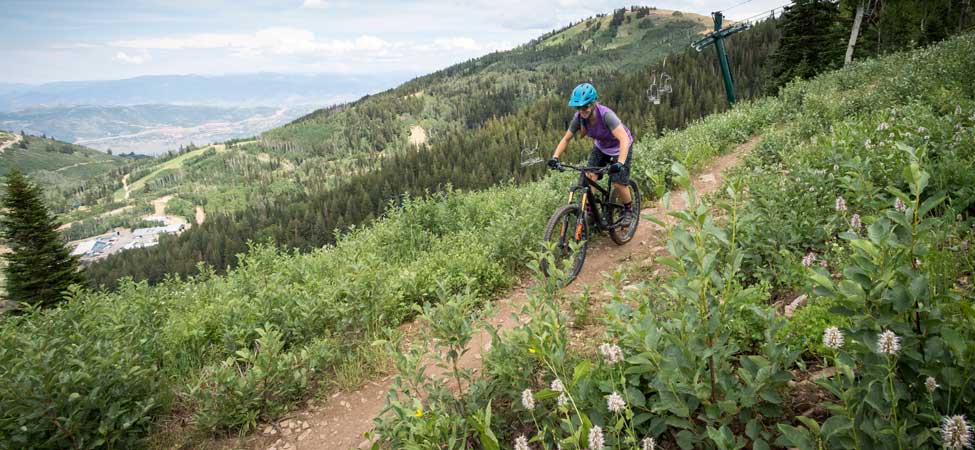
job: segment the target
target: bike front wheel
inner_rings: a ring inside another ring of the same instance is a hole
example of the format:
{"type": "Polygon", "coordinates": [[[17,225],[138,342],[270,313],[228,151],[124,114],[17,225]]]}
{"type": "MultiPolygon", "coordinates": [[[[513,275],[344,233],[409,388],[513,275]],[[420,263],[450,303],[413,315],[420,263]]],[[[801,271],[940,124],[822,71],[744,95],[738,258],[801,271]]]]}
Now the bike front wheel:
{"type": "Polygon", "coordinates": [[[608,213],[607,214],[610,227],[609,233],[612,240],[618,245],[622,245],[630,241],[634,236],[640,220],[641,196],[636,183],[631,180],[628,183],[631,196],[632,208],[632,217],[628,226],[622,226],[621,221],[623,213],[622,203],[618,196],[618,191],[614,190],[609,201],[608,213]]]}
{"type": "Polygon", "coordinates": [[[579,204],[569,204],[561,207],[551,216],[545,228],[544,239],[543,257],[540,263],[542,272],[547,277],[551,277],[557,272],[561,272],[566,277],[565,284],[571,283],[581,270],[585,259],[589,236],[589,228],[579,204]],[[555,267],[550,267],[550,262],[555,267]]]}

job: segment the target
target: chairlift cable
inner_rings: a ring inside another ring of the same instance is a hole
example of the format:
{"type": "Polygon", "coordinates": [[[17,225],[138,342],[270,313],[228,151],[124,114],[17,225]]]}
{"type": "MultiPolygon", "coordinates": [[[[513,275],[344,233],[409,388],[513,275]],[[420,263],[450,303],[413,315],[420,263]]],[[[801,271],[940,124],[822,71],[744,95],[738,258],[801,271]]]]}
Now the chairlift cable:
{"type": "Polygon", "coordinates": [[[724,12],[726,11],[751,2],[752,0],[746,0],[742,2],[720,11],[718,12],[724,12]]]}
{"type": "Polygon", "coordinates": [[[752,16],[748,17],[744,19],[738,20],[738,22],[747,22],[773,12],[777,10],[783,9],[791,4],[785,4],[756,14],[752,16]]]}

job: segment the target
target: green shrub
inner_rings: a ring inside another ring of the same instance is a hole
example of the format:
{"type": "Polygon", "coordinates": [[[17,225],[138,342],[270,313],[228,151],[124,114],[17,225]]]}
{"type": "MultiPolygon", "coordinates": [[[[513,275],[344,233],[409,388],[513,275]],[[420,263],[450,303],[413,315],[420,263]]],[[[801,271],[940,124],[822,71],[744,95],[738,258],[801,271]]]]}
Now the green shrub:
{"type": "Polygon", "coordinates": [[[273,420],[304,396],[308,380],[308,373],[305,367],[304,354],[300,355],[283,351],[282,334],[269,325],[256,330],[258,336],[252,349],[242,349],[219,365],[204,370],[200,384],[193,389],[192,393],[197,403],[194,416],[197,427],[203,430],[225,429],[246,431],[256,428],[259,421],[273,420]]]}
{"type": "Polygon", "coordinates": [[[102,306],[83,302],[74,296],[67,307],[48,312],[30,311],[25,316],[8,318],[0,332],[0,393],[0,446],[7,448],[34,449],[93,448],[130,448],[139,447],[156,414],[166,409],[169,397],[154,360],[147,353],[142,330],[113,322],[101,323],[87,320],[86,316],[102,306]]]}

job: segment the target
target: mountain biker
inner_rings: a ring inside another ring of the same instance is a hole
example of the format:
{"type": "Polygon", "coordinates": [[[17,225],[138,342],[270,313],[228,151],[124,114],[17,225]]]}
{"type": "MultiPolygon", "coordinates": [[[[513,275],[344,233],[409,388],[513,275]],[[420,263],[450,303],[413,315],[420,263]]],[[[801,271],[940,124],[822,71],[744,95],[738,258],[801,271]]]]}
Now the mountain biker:
{"type": "MultiPolygon", "coordinates": [[[[552,158],[548,160],[548,166],[555,169],[559,166],[559,157],[565,150],[569,142],[580,129],[595,141],[588,160],[589,167],[609,165],[610,180],[623,203],[624,211],[619,224],[624,227],[629,226],[633,218],[631,194],[627,185],[629,178],[632,155],[632,134],[611,109],[597,102],[598,95],[594,86],[589,83],[581,83],[573,91],[567,105],[577,110],[565,134],[554,151],[552,158]]],[[[601,178],[601,174],[586,173],[586,176],[595,181],[601,178]]]]}

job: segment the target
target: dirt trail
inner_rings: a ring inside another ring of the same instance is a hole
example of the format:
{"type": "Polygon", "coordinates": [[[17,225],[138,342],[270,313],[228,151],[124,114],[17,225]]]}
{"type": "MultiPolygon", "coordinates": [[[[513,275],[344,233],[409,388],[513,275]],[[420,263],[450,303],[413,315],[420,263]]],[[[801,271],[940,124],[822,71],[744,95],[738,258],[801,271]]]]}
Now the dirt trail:
{"type": "Polygon", "coordinates": [[[123,176],[122,180],[124,193],[124,200],[128,200],[130,197],[130,193],[129,188],[128,181],[127,181],[130,175],[128,173],[123,176]]]}
{"type": "MultiPolygon", "coordinates": [[[[373,420],[384,408],[384,396],[389,389],[394,374],[381,379],[370,381],[355,392],[339,392],[332,395],[323,406],[316,406],[290,414],[270,436],[266,431],[270,431],[266,425],[260,427],[261,433],[256,433],[247,440],[246,447],[251,449],[302,450],[343,450],[368,447],[371,443],[363,435],[372,428],[373,420]],[[295,424],[293,429],[286,424],[295,424]]],[[[643,265],[651,265],[650,257],[665,252],[663,230],[657,225],[642,219],[640,226],[632,241],[625,246],[617,246],[607,238],[600,238],[590,246],[585,264],[579,276],[567,289],[572,292],[579,291],[584,285],[597,286],[603,279],[601,272],[609,271],[623,263],[634,262],[643,265]]],[[[693,177],[693,185],[700,195],[713,192],[721,185],[723,172],[737,164],[740,156],[750,150],[760,139],[755,137],[740,146],[733,152],[718,158],[703,172],[693,177]]],[[[496,301],[494,315],[487,320],[505,331],[518,325],[515,316],[527,299],[527,283],[513,288],[507,297],[496,301]]],[[[491,337],[486,330],[480,329],[470,342],[470,351],[461,358],[460,365],[466,368],[480,368],[481,355],[490,349],[491,337]]],[[[662,205],[641,210],[643,215],[652,215],[667,222],[666,212],[686,208],[684,199],[675,192],[671,197],[670,209],[664,210],[662,205]]]]}
{"type": "Polygon", "coordinates": [[[195,209],[195,221],[197,225],[201,225],[205,221],[206,215],[203,207],[201,206],[196,206],[195,209]]]}
{"type": "MultiPolygon", "coordinates": [[[[120,214],[133,208],[135,206],[129,205],[106,212],[98,215],[93,218],[97,220],[101,218],[108,217],[120,214]]],[[[70,228],[72,224],[76,223],[80,223],[83,221],[72,221],[74,222],[69,222],[62,225],[58,228],[58,232],[59,231],[70,228]]]]}
{"type": "Polygon", "coordinates": [[[105,161],[89,161],[91,162],[86,162],[78,163],[68,166],[62,167],[58,169],[54,170],[54,172],[59,172],[80,166],[94,164],[102,163],[105,161]]]}

